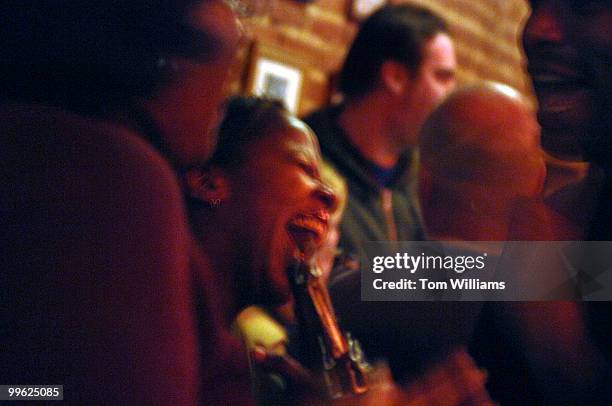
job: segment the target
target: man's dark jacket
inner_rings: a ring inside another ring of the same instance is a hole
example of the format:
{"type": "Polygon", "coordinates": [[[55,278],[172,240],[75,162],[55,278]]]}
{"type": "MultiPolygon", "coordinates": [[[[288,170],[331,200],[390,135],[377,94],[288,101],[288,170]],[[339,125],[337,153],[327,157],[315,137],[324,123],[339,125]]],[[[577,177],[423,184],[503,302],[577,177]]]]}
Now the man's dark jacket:
{"type": "Polygon", "coordinates": [[[305,118],[318,137],[324,159],[335,167],[347,182],[349,190],[349,199],[341,225],[341,234],[340,247],[347,252],[360,253],[363,249],[364,243],[368,241],[411,240],[423,240],[423,235],[421,226],[415,207],[411,190],[411,154],[408,152],[401,158],[396,176],[387,187],[381,186],[370,171],[371,165],[351,143],[345,132],[337,123],[342,106],[334,106],[320,110],[305,118]]]}

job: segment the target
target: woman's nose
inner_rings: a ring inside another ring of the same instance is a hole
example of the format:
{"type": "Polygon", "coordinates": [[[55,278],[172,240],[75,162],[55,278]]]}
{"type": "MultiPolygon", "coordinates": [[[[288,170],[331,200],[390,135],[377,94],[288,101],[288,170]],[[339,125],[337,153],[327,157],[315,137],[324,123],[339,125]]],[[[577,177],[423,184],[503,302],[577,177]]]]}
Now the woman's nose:
{"type": "Polygon", "coordinates": [[[317,198],[324,203],[326,207],[330,212],[334,212],[338,207],[338,200],[336,195],[330,186],[323,182],[320,182],[318,187],[316,191],[317,198]]]}

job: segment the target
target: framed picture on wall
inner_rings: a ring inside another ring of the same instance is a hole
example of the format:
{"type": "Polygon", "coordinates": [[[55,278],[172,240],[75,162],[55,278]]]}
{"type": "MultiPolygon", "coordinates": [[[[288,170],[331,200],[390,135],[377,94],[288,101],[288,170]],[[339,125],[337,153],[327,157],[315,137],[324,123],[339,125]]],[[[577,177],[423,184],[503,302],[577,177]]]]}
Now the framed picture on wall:
{"type": "Polygon", "coordinates": [[[274,51],[259,44],[256,44],[253,49],[251,59],[251,67],[247,84],[247,93],[254,95],[263,96],[282,101],[290,112],[294,114],[298,113],[301,90],[303,78],[303,74],[300,69],[276,58],[274,51]]]}

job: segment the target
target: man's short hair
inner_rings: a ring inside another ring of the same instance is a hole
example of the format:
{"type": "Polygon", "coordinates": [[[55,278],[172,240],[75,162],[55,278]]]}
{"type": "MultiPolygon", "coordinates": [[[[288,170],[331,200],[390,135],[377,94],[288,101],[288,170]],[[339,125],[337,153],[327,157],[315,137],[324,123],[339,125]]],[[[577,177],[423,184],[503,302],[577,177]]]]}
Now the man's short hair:
{"type": "Polygon", "coordinates": [[[357,98],[368,93],[376,84],[380,67],[385,60],[395,60],[405,65],[414,75],[422,64],[424,44],[438,33],[449,33],[447,25],[441,18],[425,8],[407,4],[385,6],[373,14],[364,22],[355,39],[350,49],[341,72],[339,87],[341,92],[348,98],[357,98]]]}

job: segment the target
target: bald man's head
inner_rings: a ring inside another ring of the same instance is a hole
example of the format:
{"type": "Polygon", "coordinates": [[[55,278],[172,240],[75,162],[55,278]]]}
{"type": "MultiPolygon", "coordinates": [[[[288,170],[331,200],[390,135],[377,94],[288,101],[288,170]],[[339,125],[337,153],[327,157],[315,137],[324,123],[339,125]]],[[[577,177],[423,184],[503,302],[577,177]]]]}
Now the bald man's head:
{"type": "Polygon", "coordinates": [[[545,170],[540,148],[539,128],[533,113],[520,93],[508,86],[491,83],[461,89],[450,95],[428,119],[421,133],[419,142],[422,164],[422,179],[427,178],[432,187],[445,189],[449,193],[460,193],[469,198],[468,194],[489,195],[491,199],[511,199],[517,197],[534,196],[541,191],[545,170]]]}

